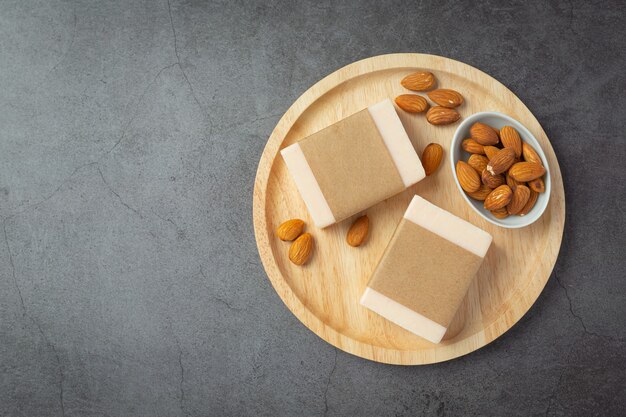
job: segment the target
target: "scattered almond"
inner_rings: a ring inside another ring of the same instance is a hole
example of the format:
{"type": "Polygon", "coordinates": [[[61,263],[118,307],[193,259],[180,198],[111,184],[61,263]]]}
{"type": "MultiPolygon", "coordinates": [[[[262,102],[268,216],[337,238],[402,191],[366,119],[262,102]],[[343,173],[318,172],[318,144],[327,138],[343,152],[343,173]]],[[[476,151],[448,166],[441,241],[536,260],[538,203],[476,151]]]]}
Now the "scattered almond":
{"type": "Polygon", "coordinates": [[[482,170],[481,177],[482,183],[492,189],[494,189],[504,184],[505,184],[505,180],[504,176],[500,174],[496,175],[492,175],[487,169],[482,170]]]}
{"type": "Polygon", "coordinates": [[[507,211],[506,207],[504,207],[499,209],[493,210],[490,211],[493,216],[499,219],[503,219],[508,217],[509,215],[508,211],[507,211]]]}
{"type": "Polygon", "coordinates": [[[463,140],[461,145],[463,150],[464,150],[469,153],[476,154],[483,154],[485,153],[483,145],[480,144],[474,140],[470,138],[463,140]]]}
{"type": "Polygon", "coordinates": [[[453,108],[460,106],[464,100],[462,95],[456,91],[449,89],[437,89],[426,94],[434,102],[439,105],[444,107],[453,108]]]}
{"type": "Polygon", "coordinates": [[[502,143],[505,148],[510,148],[514,149],[516,158],[520,158],[522,154],[522,141],[520,136],[518,132],[513,127],[509,126],[504,126],[500,131],[500,139],[502,143]]]}
{"type": "Polygon", "coordinates": [[[543,165],[541,159],[538,154],[534,149],[532,146],[527,143],[524,142],[522,146],[522,151],[523,157],[526,162],[536,163],[540,165],[543,165]]]}
{"type": "Polygon", "coordinates": [[[538,178],[528,182],[528,186],[534,191],[538,193],[542,193],[545,192],[545,184],[543,179],[542,178],[538,178]]]}
{"type": "Polygon", "coordinates": [[[456,110],[440,106],[436,106],[430,108],[427,113],[426,116],[428,122],[434,125],[445,125],[453,123],[460,119],[460,114],[456,110]]]}
{"type": "Polygon", "coordinates": [[[496,145],[499,141],[498,133],[491,127],[485,124],[480,122],[475,122],[470,128],[470,134],[471,138],[475,140],[479,143],[483,145],[496,145]]]}
{"type": "Polygon", "coordinates": [[[511,200],[513,193],[511,189],[506,185],[501,185],[492,191],[487,197],[484,202],[484,208],[490,211],[502,208],[506,206],[511,200]]]}
{"type": "Polygon", "coordinates": [[[500,149],[494,146],[484,146],[484,152],[488,159],[491,160],[500,150],[500,149]]]}
{"type": "Polygon", "coordinates": [[[427,145],[423,152],[421,161],[425,171],[426,175],[428,176],[435,172],[440,164],[443,157],[443,149],[441,145],[435,143],[431,143],[427,145]]]}
{"type": "Polygon", "coordinates": [[[357,247],[361,245],[366,239],[368,235],[369,229],[369,219],[367,215],[363,215],[354,221],[349,230],[347,234],[346,240],[349,245],[353,247],[357,247]]]}
{"type": "Polygon", "coordinates": [[[305,224],[303,220],[297,219],[291,219],[284,222],[278,227],[276,231],[276,235],[283,241],[291,241],[295,239],[300,236],[303,231],[305,224]]]}
{"type": "Polygon", "coordinates": [[[513,195],[510,202],[506,207],[509,214],[518,214],[524,207],[528,201],[531,191],[529,188],[523,185],[519,185],[513,192],[513,195]]]}
{"type": "Polygon", "coordinates": [[[483,170],[485,170],[486,169],[489,162],[488,158],[482,155],[475,154],[471,154],[467,162],[471,166],[479,173],[482,174],[483,170]]]}
{"type": "Polygon", "coordinates": [[[404,77],[401,81],[401,85],[406,88],[410,90],[417,91],[424,91],[429,90],[433,88],[435,84],[435,78],[433,74],[429,72],[416,72],[404,77]]]}
{"type": "Polygon", "coordinates": [[[459,183],[462,189],[469,193],[477,191],[480,187],[481,183],[478,173],[467,163],[463,161],[458,161],[456,165],[456,172],[459,183]]]}
{"type": "Polygon", "coordinates": [[[535,205],[539,195],[538,193],[532,190],[530,190],[530,194],[529,198],[527,202],[520,212],[518,214],[519,216],[523,216],[529,213],[535,205]]]}
{"type": "Polygon", "coordinates": [[[425,111],[428,109],[429,105],[426,99],[420,95],[412,94],[404,94],[395,98],[396,104],[403,110],[410,113],[420,113],[425,111]]]}
{"type": "Polygon", "coordinates": [[[291,245],[289,251],[289,258],[291,262],[297,265],[302,265],[306,263],[310,256],[313,248],[313,239],[312,235],[308,233],[304,233],[295,240],[291,245]]]}
{"type": "Polygon", "coordinates": [[[541,165],[536,163],[530,162],[520,162],[513,164],[509,171],[509,175],[514,179],[520,182],[526,182],[531,181],[544,175],[546,172],[545,168],[541,165]]]}
{"type": "Polygon", "coordinates": [[[515,151],[511,148],[503,148],[496,153],[493,157],[489,159],[489,163],[486,169],[493,175],[497,175],[502,173],[506,171],[510,168],[513,163],[515,159],[515,151]]]}
{"type": "Polygon", "coordinates": [[[483,201],[487,198],[487,197],[492,191],[492,189],[483,184],[481,184],[480,188],[476,191],[475,192],[467,193],[470,197],[476,200],[483,201]]]}

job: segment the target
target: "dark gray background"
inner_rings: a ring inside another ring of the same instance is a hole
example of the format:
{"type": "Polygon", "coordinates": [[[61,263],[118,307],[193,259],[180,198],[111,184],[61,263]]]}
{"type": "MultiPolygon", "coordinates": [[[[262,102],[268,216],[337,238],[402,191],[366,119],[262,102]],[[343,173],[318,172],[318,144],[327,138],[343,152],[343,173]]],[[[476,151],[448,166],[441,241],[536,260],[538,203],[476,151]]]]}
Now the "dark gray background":
{"type": "Polygon", "coordinates": [[[0,416],[290,416],[545,415],[616,416],[626,408],[625,309],[626,99],[626,7],[624,2],[377,2],[238,2],[1,0],[0,7],[0,213],[3,224],[0,248],[0,416]],[[281,115],[300,94],[325,75],[357,59],[392,52],[423,52],[447,56],[480,68],[510,87],[533,111],[553,143],[565,181],[567,212],[564,240],[555,270],[534,307],[511,331],[480,351],[447,363],[421,367],[398,367],[373,363],[336,350],[302,326],[275,294],[258,259],[252,228],[252,191],[257,164],[267,138],[281,115]]]}

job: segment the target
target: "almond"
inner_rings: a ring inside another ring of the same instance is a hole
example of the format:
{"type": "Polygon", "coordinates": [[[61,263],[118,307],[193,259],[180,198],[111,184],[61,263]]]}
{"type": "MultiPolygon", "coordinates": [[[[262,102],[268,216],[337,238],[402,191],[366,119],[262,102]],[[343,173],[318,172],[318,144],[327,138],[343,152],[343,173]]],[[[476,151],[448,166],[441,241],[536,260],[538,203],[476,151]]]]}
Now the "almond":
{"type": "Polygon", "coordinates": [[[542,178],[538,178],[528,182],[528,186],[534,191],[538,193],[542,193],[545,192],[545,184],[543,179],[542,178]]]}
{"type": "Polygon", "coordinates": [[[520,185],[524,185],[524,183],[521,183],[515,180],[510,176],[508,172],[507,172],[505,176],[506,182],[507,185],[514,191],[517,186],[520,185]]]}
{"type": "Polygon", "coordinates": [[[487,196],[491,193],[492,189],[483,184],[481,184],[480,188],[476,191],[475,192],[467,193],[470,197],[476,200],[483,201],[485,200],[487,196]]]}
{"type": "Polygon", "coordinates": [[[476,154],[484,154],[484,147],[474,140],[470,138],[463,140],[461,146],[463,150],[469,153],[476,154]]]}
{"type": "Polygon", "coordinates": [[[403,110],[410,113],[420,113],[426,111],[429,105],[425,98],[421,96],[414,94],[404,94],[395,98],[396,104],[403,110]]]}
{"type": "Polygon", "coordinates": [[[546,172],[545,168],[541,165],[536,163],[530,162],[519,162],[512,165],[509,171],[509,175],[514,179],[520,182],[528,182],[540,177],[544,175],[546,172]]]}
{"type": "Polygon", "coordinates": [[[543,165],[542,161],[538,154],[531,145],[528,144],[524,142],[522,146],[522,152],[524,160],[524,161],[529,162],[536,163],[540,165],[543,165]]]}
{"type": "Polygon", "coordinates": [[[401,85],[406,88],[410,90],[417,91],[423,91],[428,90],[434,87],[435,83],[435,78],[433,74],[429,72],[416,72],[407,76],[401,80],[401,85]]]}
{"type": "Polygon", "coordinates": [[[456,165],[456,172],[459,183],[462,189],[469,193],[470,192],[475,192],[480,188],[481,182],[478,174],[470,165],[463,161],[458,161],[456,165]]]}
{"type": "Polygon", "coordinates": [[[436,106],[430,108],[427,113],[426,116],[428,122],[434,125],[445,125],[453,123],[460,119],[460,114],[456,110],[440,106],[436,106]]]}
{"type": "Polygon", "coordinates": [[[291,219],[284,222],[278,227],[276,231],[276,235],[283,241],[291,241],[295,239],[300,236],[303,231],[305,224],[303,220],[297,219],[291,219]]]}
{"type": "Polygon", "coordinates": [[[464,100],[462,95],[456,91],[449,89],[437,89],[433,91],[426,94],[434,102],[439,105],[444,107],[453,108],[460,106],[464,100]]]}
{"type": "Polygon", "coordinates": [[[443,149],[440,144],[432,143],[428,144],[423,152],[421,161],[424,169],[427,176],[431,175],[435,171],[436,171],[441,162],[443,155],[443,149]]]}
{"type": "Polygon", "coordinates": [[[504,176],[500,174],[496,175],[492,175],[488,170],[489,169],[484,169],[481,174],[482,183],[492,189],[494,189],[504,184],[505,184],[505,180],[504,176]]]}
{"type": "Polygon", "coordinates": [[[493,157],[489,159],[489,163],[486,169],[493,175],[497,175],[502,173],[509,169],[514,162],[515,158],[515,151],[511,148],[503,148],[496,153],[493,157]]]}
{"type": "Polygon", "coordinates": [[[523,185],[518,185],[514,191],[510,202],[506,207],[509,214],[518,214],[524,207],[528,201],[531,191],[529,188],[523,185]]]}
{"type": "Polygon", "coordinates": [[[500,138],[502,145],[506,148],[510,148],[514,149],[516,158],[520,158],[522,154],[522,141],[520,136],[518,132],[513,127],[509,126],[504,126],[500,131],[500,138]]]}
{"type": "Polygon", "coordinates": [[[494,157],[500,150],[500,149],[494,146],[484,146],[484,152],[488,159],[490,159],[494,157]]]}
{"type": "Polygon", "coordinates": [[[485,170],[486,169],[489,162],[488,158],[482,155],[475,154],[471,154],[467,162],[471,166],[479,173],[482,174],[483,170],[485,170]]]}
{"type": "Polygon", "coordinates": [[[297,265],[302,265],[307,262],[311,254],[313,247],[313,239],[312,235],[308,233],[304,233],[293,242],[290,247],[289,252],[289,258],[291,262],[297,265]]]}
{"type": "Polygon", "coordinates": [[[506,185],[501,185],[491,192],[487,197],[484,202],[484,208],[490,211],[502,208],[506,206],[511,200],[513,193],[511,189],[506,185]]]}
{"type": "Polygon", "coordinates": [[[354,221],[349,230],[347,234],[346,240],[349,245],[353,247],[357,247],[361,245],[366,239],[368,235],[369,227],[369,219],[367,215],[363,215],[354,221]]]}
{"type": "Polygon", "coordinates": [[[523,216],[529,213],[535,205],[539,195],[538,193],[532,190],[530,190],[530,194],[529,198],[527,202],[520,212],[518,214],[519,216],[523,216]]]}
{"type": "Polygon", "coordinates": [[[490,211],[493,216],[499,219],[503,219],[508,217],[509,215],[508,211],[507,211],[506,207],[504,207],[499,209],[493,210],[490,211]]]}
{"type": "Polygon", "coordinates": [[[494,145],[499,142],[498,133],[491,127],[487,125],[480,122],[475,122],[470,128],[470,136],[479,143],[483,145],[494,145]]]}

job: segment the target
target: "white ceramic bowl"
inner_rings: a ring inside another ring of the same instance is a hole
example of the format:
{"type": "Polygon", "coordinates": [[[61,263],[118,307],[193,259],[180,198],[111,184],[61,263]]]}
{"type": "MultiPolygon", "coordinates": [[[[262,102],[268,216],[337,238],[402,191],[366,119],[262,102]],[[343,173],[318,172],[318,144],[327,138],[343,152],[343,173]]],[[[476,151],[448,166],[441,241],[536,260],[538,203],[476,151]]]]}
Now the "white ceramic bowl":
{"type": "Polygon", "coordinates": [[[543,213],[547,206],[551,190],[551,182],[548,163],[544,153],[536,138],[520,123],[514,119],[504,114],[496,112],[479,112],[465,119],[458,127],[454,135],[450,148],[450,166],[458,189],[462,196],[473,209],[488,221],[499,226],[507,228],[519,228],[527,226],[535,222],[543,213]],[[519,133],[523,141],[532,146],[538,153],[547,172],[544,177],[546,191],[539,194],[537,202],[531,211],[526,216],[510,216],[504,219],[498,219],[483,207],[483,202],[470,198],[460,186],[456,173],[456,163],[461,159],[466,162],[470,154],[464,151],[461,146],[463,140],[470,137],[469,128],[476,122],[481,122],[498,129],[508,125],[514,127],[519,133]]]}

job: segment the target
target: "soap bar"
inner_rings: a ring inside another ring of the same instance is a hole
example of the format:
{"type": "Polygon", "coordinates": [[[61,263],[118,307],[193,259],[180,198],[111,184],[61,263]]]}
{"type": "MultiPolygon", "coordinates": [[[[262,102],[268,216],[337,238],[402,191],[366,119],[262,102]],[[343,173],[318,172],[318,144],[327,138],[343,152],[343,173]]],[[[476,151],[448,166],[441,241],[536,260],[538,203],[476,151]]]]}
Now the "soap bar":
{"type": "Polygon", "coordinates": [[[418,196],[414,196],[374,272],[360,301],[362,305],[409,331],[434,343],[440,343],[482,262],[492,241],[490,234],[438,207],[418,196]]]}
{"type": "Polygon", "coordinates": [[[425,172],[391,101],[388,99],[360,111],[283,149],[281,154],[315,224],[319,227],[326,227],[360,212],[385,199],[397,194],[425,177],[425,172]]]}

